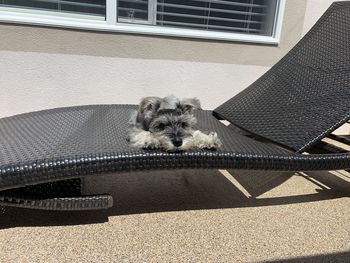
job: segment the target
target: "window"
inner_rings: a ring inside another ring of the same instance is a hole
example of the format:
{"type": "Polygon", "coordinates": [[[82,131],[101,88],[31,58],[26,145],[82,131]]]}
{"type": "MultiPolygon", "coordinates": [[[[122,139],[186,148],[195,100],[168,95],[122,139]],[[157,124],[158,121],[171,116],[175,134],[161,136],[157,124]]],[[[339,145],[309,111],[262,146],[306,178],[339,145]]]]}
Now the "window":
{"type": "Polygon", "coordinates": [[[233,40],[262,43],[278,44],[285,0],[0,0],[0,21],[29,23],[83,28],[121,32],[154,34],[159,35],[177,36],[226,40],[233,40]],[[95,20],[103,20],[98,22],[95,20]]]}
{"type": "Polygon", "coordinates": [[[69,13],[81,14],[99,16],[105,17],[106,9],[106,0],[0,0],[0,6],[7,7],[14,7],[27,9],[42,10],[52,11],[56,12],[69,13]]]}
{"type": "Polygon", "coordinates": [[[151,17],[151,12],[148,12],[149,8],[152,4],[152,1],[144,0],[118,0],[118,21],[120,22],[141,23],[142,23],[150,21],[149,17],[151,17]]]}
{"type": "Polygon", "coordinates": [[[273,31],[274,19],[276,12],[277,0],[239,0],[237,1],[227,0],[160,0],[156,1],[148,0],[118,0],[118,21],[122,22],[137,23],[147,23],[159,26],[204,30],[244,33],[262,35],[271,35],[273,31]]]}

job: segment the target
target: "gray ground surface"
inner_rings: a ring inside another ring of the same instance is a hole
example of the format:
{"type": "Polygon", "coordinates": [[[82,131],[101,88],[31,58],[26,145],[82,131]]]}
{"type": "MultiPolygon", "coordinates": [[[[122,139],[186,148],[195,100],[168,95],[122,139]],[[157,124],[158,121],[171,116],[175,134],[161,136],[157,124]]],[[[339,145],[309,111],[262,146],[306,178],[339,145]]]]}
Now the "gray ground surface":
{"type": "Polygon", "coordinates": [[[85,181],[85,192],[90,193],[96,191],[112,192],[115,200],[115,207],[107,211],[65,213],[11,209],[0,210],[0,262],[264,262],[268,261],[301,262],[350,262],[350,175],[345,172],[320,172],[291,174],[291,173],[239,171],[168,171],[158,172],[109,175],[89,179],[85,181]]]}

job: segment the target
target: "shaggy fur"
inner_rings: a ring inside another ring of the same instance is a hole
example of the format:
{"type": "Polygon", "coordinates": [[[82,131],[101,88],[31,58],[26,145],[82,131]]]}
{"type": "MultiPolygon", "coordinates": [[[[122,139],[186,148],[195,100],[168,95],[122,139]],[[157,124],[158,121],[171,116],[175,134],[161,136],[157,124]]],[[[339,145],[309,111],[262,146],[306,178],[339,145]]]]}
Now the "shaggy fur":
{"type": "Polygon", "coordinates": [[[154,97],[147,97],[142,99],[139,105],[138,111],[134,113],[130,121],[131,127],[128,136],[129,143],[134,147],[152,149],[161,149],[167,151],[186,151],[197,148],[206,149],[216,149],[221,146],[221,142],[215,132],[211,132],[207,134],[195,129],[197,121],[193,114],[193,110],[201,109],[199,100],[195,98],[193,99],[180,99],[172,95],[164,98],[154,97]]]}

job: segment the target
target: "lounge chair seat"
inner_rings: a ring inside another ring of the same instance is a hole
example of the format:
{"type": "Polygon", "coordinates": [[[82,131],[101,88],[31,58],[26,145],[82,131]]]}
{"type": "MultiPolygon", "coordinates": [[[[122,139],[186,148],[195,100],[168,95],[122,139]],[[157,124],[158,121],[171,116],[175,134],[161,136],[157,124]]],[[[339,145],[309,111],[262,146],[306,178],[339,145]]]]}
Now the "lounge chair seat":
{"type": "Polygon", "coordinates": [[[350,165],[350,153],[335,147],[326,147],[320,140],[350,119],[350,2],[341,2],[333,4],[309,33],[279,62],[268,72],[245,90],[213,111],[202,110],[194,112],[198,119],[198,129],[205,131],[216,131],[222,141],[223,147],[217,151],[203,150],[171,153],[155,150],[142,150],[130,147],[126,141],[129,117],[132,110],[136,109],[136,105],[94,105],[60,108],[28,113],[0,119],[0,205],[55,210],[78,210],[108,208],[112,205],[112,197],[107,194],[92,196],[81,196],[81,178],[90,175],[148,170],[185,169],[242,169],[296,171],[348,169],[350,165]],[[322,154],[316,153],[313,147],[319,145],[324,150],[322,154]],[[222,119],[230,122],[228,126],[222,123],[222,119]]]}
{"type": "Polygon", "coordinates": [[[223,147],[218,151],[201,150],[177,153],[168,153],[160,151],[131,148],[127,142],[128,118],[132,110],[137,108],[133,105],[90,105],[55,109],[29,113],[1,119],[0,124],[0,169],[1,173],[0,182],[0,190],[15,189],[3,192],[3,204],[46,209],[91,209],[112,205],[111,197],[107,195],[83,198],[78,196],[79,190],[74,192],[79,186],[79,181],[71,180],[66,181],[66,185],[62,184],[60,196],[53,184],[40,186],[44,183],[83,177],[87,175],[114,172],[121,172],[143,170],[170,169],[226,169],[230,168],[243,169],[303,171],[312,170],[326,170],[343,169],[350,166],[350,153],[340,154],[306,155],[295,153],[268,142],[261,142],[243,135],[237,129],[230,126],[226,126],[213,116],[212,111],[195,111],[198,121],[198,128],[204,131],[216,131],[223,142],[223,147]],[[45,189],[44,194],[45,199],[36,200],[38,189],[45,189]],[[30,185],[40,185],[33,189],[34,193],[28,192],[30,185]],[[21,189],[27,185],[26,196],[21,189]],[[62,188],[68,188],[73,191],[66,193],[62,188]],[[74,195],[68,198],[64,195],[74,195]],[[62,202],[68,204],[67,208],[62,202]]]}

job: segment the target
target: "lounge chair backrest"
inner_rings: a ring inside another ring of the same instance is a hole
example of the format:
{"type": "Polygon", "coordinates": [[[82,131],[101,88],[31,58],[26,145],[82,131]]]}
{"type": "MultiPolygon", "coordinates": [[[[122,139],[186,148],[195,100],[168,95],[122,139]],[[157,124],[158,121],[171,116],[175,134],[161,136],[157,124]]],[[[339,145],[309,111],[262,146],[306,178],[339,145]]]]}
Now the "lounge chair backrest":
{"type": "Polygon", "coordinates": [[[345,2],[335,2],[331,6],[313,27],[288,54],[259,79],[246,89],[214,110],[214,114],[221,118],[229,121],[241,128],[254,134],[261,136],[301,153],[350,119],[350,1],[345,2]]]}

